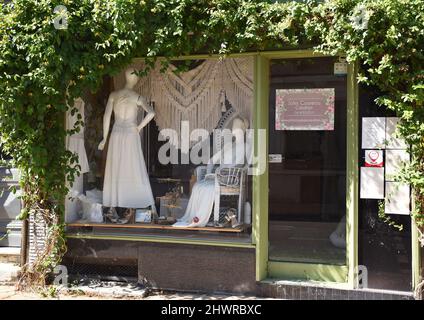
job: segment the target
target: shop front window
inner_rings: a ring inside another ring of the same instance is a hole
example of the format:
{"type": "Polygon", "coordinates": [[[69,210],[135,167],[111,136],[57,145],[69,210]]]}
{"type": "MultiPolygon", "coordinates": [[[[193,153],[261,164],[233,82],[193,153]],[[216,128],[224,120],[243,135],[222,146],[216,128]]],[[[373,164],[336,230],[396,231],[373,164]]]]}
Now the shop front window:
{"type": "Polygon", "coordinates": [[[346,265],[346,133],[347,97],[346,76],[334,76],[334,65],[336,58],[327,57],[323,58],[312,58],[272,60],[270,68],[269,145],[269,261],[341,265],[346,265]]]}
{"type": "MultiPolygon", "coordinates": [[[[253,92],[253,57],[238,58],[173,61],[163,73],[161,61],[143,77],[137,76],[144,67],[142,60],[135,62],[112,79],[105,79],[103,86],[95,95],[86,95],[75,102],[85,122],[83,130],[68,139],[68,148],[78,154],[82,174],[74,183],[66,203],[66,222],[70,233],[120,234],[150,236],[174,236],[192,239],[221,239],[250,242],[252,214],[251,205],[251,175],[253,92]],[[182,64],[186,66],[183,72],[178,67],[182,64]]],[[[69,114],[67,118],[68,126],[73,126],[75,116],[69,114]]]]}

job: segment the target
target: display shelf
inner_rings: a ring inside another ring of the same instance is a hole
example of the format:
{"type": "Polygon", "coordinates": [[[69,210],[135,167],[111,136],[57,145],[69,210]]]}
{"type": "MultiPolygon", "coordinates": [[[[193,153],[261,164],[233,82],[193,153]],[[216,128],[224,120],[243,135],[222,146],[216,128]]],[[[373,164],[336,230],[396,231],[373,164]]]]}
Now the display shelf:
{"type": "Polygon", "coordinates": [[[80,227],[107,228],[120,228],[125,229],[129,228],[134,229],[151,229],[172,230],[176,230],[180,231],[181,230],[198,231],[217,232],[240,233],[244,231],[247,226],[243,225],[239,227],[235,228],[230,228],[208,227],[174,227],[171,225],[147,224],[138,223],[136,224],[124,224],[102,223],[96,223],[77,221],[75,222],[65,224],[69,227],[77,227],[82,228],[80,227]]]}

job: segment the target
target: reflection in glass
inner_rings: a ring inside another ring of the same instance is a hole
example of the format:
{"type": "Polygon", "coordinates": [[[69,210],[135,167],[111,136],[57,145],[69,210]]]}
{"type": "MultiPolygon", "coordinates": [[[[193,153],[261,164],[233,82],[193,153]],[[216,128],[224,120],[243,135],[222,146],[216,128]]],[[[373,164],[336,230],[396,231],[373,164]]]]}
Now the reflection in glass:
{"type": "Polygon", "coordinates": [[[269,165],[269,259],[273,261],[318,263],[341,265],[346,265],[346,225],[345,221],[346,207],[346,77],[333,75],[334,58],[272,60],[270,72],[269,139],[269,155],[279,155],[269,165]],[[284,94],[285,106],[291,107],[292,111],[283,110],[283,119],[277,118],[283,125],[275,123],[281,103],[278,95],[284,94]],[[288,97],[292,92],[297,94],[288,97]]]}

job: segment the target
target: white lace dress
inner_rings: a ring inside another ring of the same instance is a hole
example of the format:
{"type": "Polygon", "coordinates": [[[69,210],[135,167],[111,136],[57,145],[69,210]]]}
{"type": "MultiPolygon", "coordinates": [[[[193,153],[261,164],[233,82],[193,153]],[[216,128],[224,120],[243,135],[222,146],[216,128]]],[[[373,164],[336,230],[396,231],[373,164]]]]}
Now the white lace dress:
{"type": "Polygon", "coordinates": [[[131,97],[123,95],[116,99],[113,109],[115,121],[109,141],[103,189],[103,205],[109,207],[140,208],[144,208],[151,207],[155,211],[154,199],[149,179],[141,146],[141,141],[137,125],[138,106],[131,97]]]}

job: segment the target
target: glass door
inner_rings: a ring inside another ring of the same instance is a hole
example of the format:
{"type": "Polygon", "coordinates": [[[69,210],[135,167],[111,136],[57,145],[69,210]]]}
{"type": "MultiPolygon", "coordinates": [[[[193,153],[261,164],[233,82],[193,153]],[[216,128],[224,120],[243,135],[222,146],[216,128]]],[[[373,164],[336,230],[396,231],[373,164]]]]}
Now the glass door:
{"type": "Polygon", "coordinates": [[[318,58],[270,59],[269,135],[269,262],[278,262],[346,266],[346,151],[347,91],[346,76],[334,76],[334,64],[338,58],[330,57],[318,58]]]}

